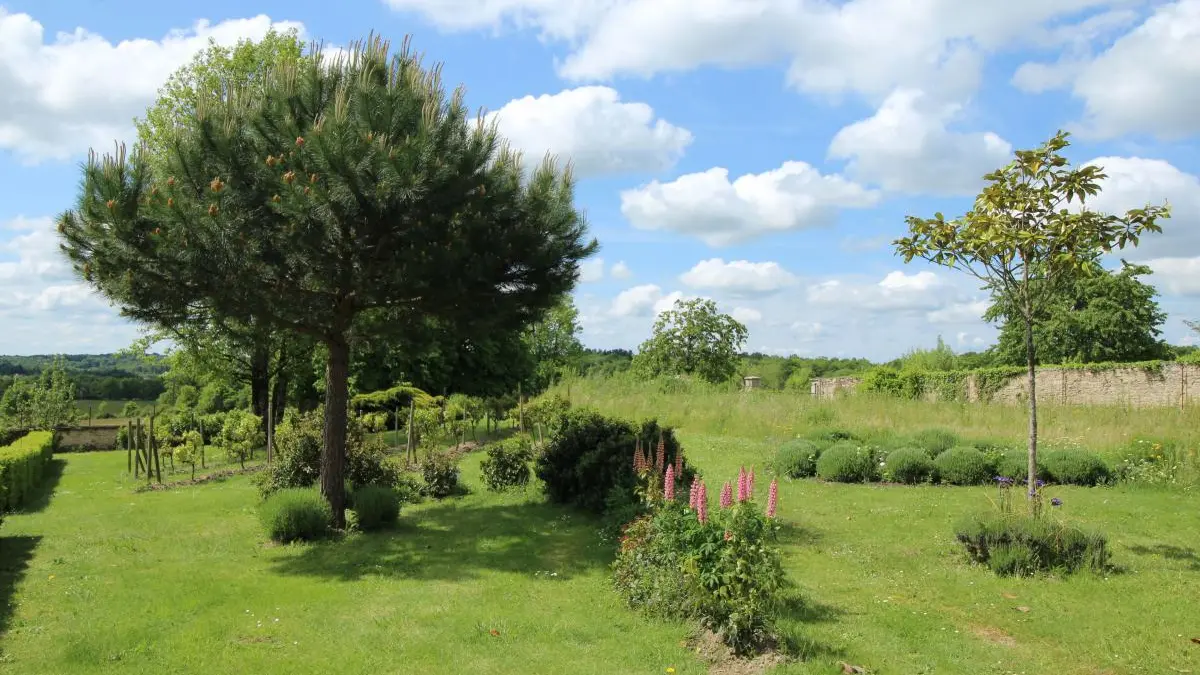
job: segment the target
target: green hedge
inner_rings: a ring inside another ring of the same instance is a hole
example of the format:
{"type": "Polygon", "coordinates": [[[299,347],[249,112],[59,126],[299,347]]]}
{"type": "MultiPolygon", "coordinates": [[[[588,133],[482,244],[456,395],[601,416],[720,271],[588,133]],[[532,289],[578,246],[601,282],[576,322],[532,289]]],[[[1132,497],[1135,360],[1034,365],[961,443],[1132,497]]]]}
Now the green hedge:
{"type": "Polygon", "coordinates": [[[22,505],[34,489],[39,486],[47,471],[54,449],[54,433],[47,431],[29,433],[11,444],[0,448],[0,511],[10,511],[22,505]]]}

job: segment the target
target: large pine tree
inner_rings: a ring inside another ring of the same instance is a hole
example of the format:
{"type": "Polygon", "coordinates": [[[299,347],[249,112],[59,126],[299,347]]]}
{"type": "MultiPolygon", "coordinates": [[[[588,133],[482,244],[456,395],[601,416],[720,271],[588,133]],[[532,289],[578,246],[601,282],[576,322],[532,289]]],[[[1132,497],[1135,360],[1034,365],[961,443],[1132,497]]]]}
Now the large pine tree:
{"type": "Polygon", "coordinates": [[[89,158],[77,205],[59,220],[64,249],[81,275],[135,319],[158,325],[180,325],[204,315],[249,323],[258,322],[317,338],[328,350],[321,488],[340,526],[344,524],[344,469],[350,348],[356,338],[384,335],[427,317],[479,330],[519,333],[574,287],[580,261],[596,249],[573,202],[573,179],[548,161],[529,177],[523,176],[520,157],[464,106],[461,88],[447,98],[437,68],[426,70],[407,46],[390,55],[388,42],[373,36],[332,60],[319,53],[269,69],[255,86],[202,97],[172,140],[165,181],[155,181],[141,151],[89,158]]]}

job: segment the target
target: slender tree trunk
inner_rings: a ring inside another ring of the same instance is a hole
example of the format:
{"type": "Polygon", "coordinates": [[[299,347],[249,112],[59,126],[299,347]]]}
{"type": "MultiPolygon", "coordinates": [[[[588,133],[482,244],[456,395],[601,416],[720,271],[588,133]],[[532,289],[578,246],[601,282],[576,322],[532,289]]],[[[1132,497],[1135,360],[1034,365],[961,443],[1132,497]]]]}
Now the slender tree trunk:
{"type": "Polygon", "coordinates": [[[407,427],[406,430],[407,435],[406,444],[406,458],[409,464],[414,463],[416,458],[415,435],[414,425],[415,419],[415,402],[410,398],[407,427]]]}
{"type": "Polygon", "coordinates": [[[522,388],[520,383],[518,383],[518,410],[519,414],[518,419],[518,428],[521,432],[525,432],[524,413],[524,398],[522,392],[522,388]]]}
{"type": "Polygon", "coordinates": [[[271,378],[270,379],[271,350],[267,345],[256,346],[251,358],[251,367],[250,378],[252,411],[261,421],[261,429],[265,434],[267,416],[270,414],[269,401],[271,378]]]}
{"type": "Polygon", "coordinates": [[[266,461],[269,465],[272,461],[273,455],[274,406],[274,390],[269,391],[268,409],[268,414],[264,419],[266,427],[266,461]]]}
{"type": "Polygon", "coordinates": [[[290,382],[285,368],[280,368],[275,380],[272,392],[272,407],[273,411],[272,415],[275,426],[281,422],[287,405],[287,392],[290,382]]]}
{"type": "Polygon", "coordinates": [[[1028,441],[1028,472],[1027,485],[1030,499],[1036,487],[1037,475],[1037,437],[1038,433],[1036,387],[1036,363],[1031,308],[1027,299],[1026,303],[1025,326],[1025,343],[1027,359],[1028,400],[1029,412],[1028,441]]]}
{"type": "Polygon", "coordinates": [[[345,528],[345,501],[344,472],[347,425],[349,346],[344,335],[325,341],[329,354],[326,372],[324,421],[321,478],[321,493],[333,509],[333,526],[339,529],[345,528]]]}

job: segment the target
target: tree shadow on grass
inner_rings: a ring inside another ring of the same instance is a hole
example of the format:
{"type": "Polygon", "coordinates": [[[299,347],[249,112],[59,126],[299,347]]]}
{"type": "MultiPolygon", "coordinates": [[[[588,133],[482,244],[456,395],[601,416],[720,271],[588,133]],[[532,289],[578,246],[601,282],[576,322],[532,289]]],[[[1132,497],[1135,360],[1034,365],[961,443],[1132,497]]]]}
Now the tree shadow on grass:
{"type": "Polygon", "coordinates": [[[48,506],[62,476],[67,462],[59,458],[52,458],[47,466],[46,471],[39,485],[29,492],[22,505],[15,509],[14,513],[34,513],[42,511],[48,506]]]}
{"type": "Polygon", "coordinates": [[[15,593],[18,585],[24,576],[35,550],[43,537],[22,535],[20,536],[0,537],[0,638],[6,634],[15,608],[15,593]]]}
{"type": "Polygon", "coordinates": [[[778,539],[779,543],[792,546],[804,546],[813,545],[817,543],[822,539],[822,535],[816,530],[798,525],[792,522],[781,520],[779,523],[778,539]]]}
{"type": "Polygon", "coordinates": [[[1200,557],[1194,549],[1165,543],[1157,543],[1150,546],[1139,545],[1130,547],[1130,551],[1138,555],[1149,555],[1158,556],[1170,560],[1177,561],[1187,564],[1189,571],[1200,571],[1200,557]]]}
{"type": "Polygon", "coordinates": [[[473,578],[490,571],[529,574],[552,572],[561,580],[588,570],[606,567],[612,559],[612,550],[597,537],[595,521],[550,505],[536,504],[469,506],[447,503],[401,515],[401,523],[393,530],[375,533],[354,533],[337,540],[276,549],[273,571],[280,574],[324,577],[350,581],[370,576],[424,580],[460,580],[473,578]]]}

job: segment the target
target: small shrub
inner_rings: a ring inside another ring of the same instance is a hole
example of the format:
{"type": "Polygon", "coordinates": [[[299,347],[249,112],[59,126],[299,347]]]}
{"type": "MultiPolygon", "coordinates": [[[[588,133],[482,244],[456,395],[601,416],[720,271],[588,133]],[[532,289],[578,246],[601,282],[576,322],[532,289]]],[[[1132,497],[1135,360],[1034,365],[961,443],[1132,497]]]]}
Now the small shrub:
{"type": "Polygon", "coordinates": [[[806,439],[816,442],[825,446],[842,441],[861,441],[862,439],[859,435],[854,432],[845,429],[837,428],[820,428],[809,431],[805,436],[806,439]]]}
{"type": "MultiPolygon", "coordinates": [[[[301,414],[291,411],[275,429],[274,440],[275,456],[272,463],[256,475],[254,479],[264,497],[280,489],[308,487],[315,485],[320,475],[324,420],[322,408],[301,414]]],[[[346,479],[354,486],[370,485],[397,486],[401,473],[399,467],[388,459],[386,449],[381,440],[367,436],[364,427],[355,419],[351,417],[347,436],[346,479]]]]}
{"type": "MultiPolygon", "coordinates": [[[[1027,450],[1019,449],[1011,449],[1000,454],[996,463],[997,468],[996,475],[1009,478],[1018,483],[1026,482],[1028,475],[1028,457],[1027,450]]],[[[1039,455],[1039,460],[1036,465],[1038,477],[1046,478],[1048,474],[1039,455]]]]}
{"type": "Polygon", "coordinates": [[[963,544],[970,559],[974,562],[985,565],[1001,576],[1017,575],[1026,576],[1040,572],[1057,571],[1069,573],[1085,568],[1101,572],[1109,568],[1110,555],[1106,539],[1102,534],[1090,533],[1048,517],[1037,517],[996,513],[965,519],[956,529],[956,538],[963,544]]]}
{"type": "Polygon", "coordinates": [[[1108,467],[1100,457],[1090,452],[1079,450],[1054,450],[1046,453],[1042,456],[1048,477],[1057,483],[1088,486],[1093,486],[1107,481],[1111,475],[1108,467]]]}
{"type": "Polygon", "coordinates": [[[424,493],[438,500],[455,494],[460,491],[459,480],[460,471],[455,458],[448,453],[436,452],[426,457],[421,464],[421,472],[425,484],[424,493]]]}
{"type": "Polygon", "coordinates": [[[840,441],[831,446],[820,454],[816,464],[817,476],[824,480],[849,483],[870,481],[874,478],[876,466],[871,452],[850,441],[840,441]]]}
{"type": "Polygon", "coordinates": [[[412,504],[416,504],[421,502],[423,495],[423,479],[414,474],[403,473],[397,470],[397,478],[393,489],[402,503],[412,504]]]}
{"type": "Polygon", "coordinates": [[[392,525],[397,521],[400,509],[400,499],[394,489],[387,487],[371,485],[367,485],[355,489],[353,493],[353,508],[359,528],[365,531],[379,530],[392,525]]]}
{"type": "Polygon", "coordinates": [[[332,519],[332,510],[317,490],[306,488],[289,488],[277,491],[265,500],[260,508],[260,516],[269,538],[279,543],[288,543],[294,541],[311,541],[326,536],[329,532],[332,519]]]}
{"type": "Polygon", "coordinates": [[[992,480],[996,473],[996,468],[993,462],[982,452],[972,447],[962,446],[947,450],[936,457],[935,462],[940,480],[953,485],[979,485],[992,480]]]}
{"type": "Polygon", "coordinates": [[[533,450],[530,440],[525,437],[515,436],[490,446],[487,451],[487,456],[481,463],[481,472],[483,481],[489,490],[497,492],[512,488],[527,486],[532,474],[529,464],[533,457],[533,450]]]}
{"type": "Polygon", "coordinates": [[[918,484],[932,481],[936,474],[937,468],[933,461],[929,456],[926,450],[918,448],[901,448],[892,452],[887,456],[883,474],[884,478],[891,481],[908,484],[918,484]]]}
{"type": "Polygon", "coordinates": [[[821,451],[814,442],[804,439],[793,439],[782,444],[776,454],[772,467],[777,474],[793,478],[804,478],[816,475],[816,464],[821,451]]]}
{"type": "Polygon", "coordinates": [[[930,457],[934,458],[946,451],[959,445],[960,441],[958,435],[948,430],[936,428],[922,429],[912,436],[912,443],[928,452],[930,457]]]}

